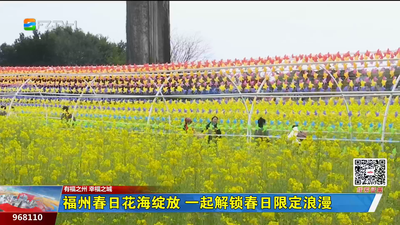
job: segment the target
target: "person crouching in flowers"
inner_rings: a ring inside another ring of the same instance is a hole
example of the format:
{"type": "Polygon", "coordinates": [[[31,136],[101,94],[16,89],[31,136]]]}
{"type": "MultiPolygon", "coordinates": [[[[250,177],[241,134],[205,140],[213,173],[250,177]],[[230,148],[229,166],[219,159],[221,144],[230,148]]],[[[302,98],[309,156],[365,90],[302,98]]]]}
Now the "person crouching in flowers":
{"type": "Polygon", "coordinates": [[[192,121],[193,120],[189,118],[185,118],[185,123],[183,129],[186,133],[193,133],[195,137],[200,138],[204,137],[205,136],[201,133],[197,133],[193,127],[191,127],[192,121]]]}
{"type": "Polygon", "coordinates": [[[296,143],[300,145],[301,144],[297,137],[298,137],[299,132],[298,127],[297,125],[293,125],[292,128],[292,130],[288,136],[289,141],[290,140],[293,140],[293,143],[296,143]]]}
{"type": "MultiPolygon", "coordinates": [[[[72,118],[72,114],[69,113],[69,107],[67,106],[63,106],[62,111],[63,109],[63,113],[61,115],[61,120],[67,122],[65,123],[71,122],[72,118]]],[[[74,118],[73,120],[75,121],[76,119],[74,118]]]]}
{"type": "Polygon", "coordinates": [[[15,110],[14,106],[11,106],[11,112],[7,115],[12,118],[16,118],[17,116],[17,114],[15,110]]]}
{"type": "MultiPolygon", "coordinates": [[[[192,123],[192,120],[189,118],[185,118],[184,122],[185,122],[183,130],[184,129],[187,133],[189,129],[189,125],[193,124],[192,123]]],[[[192,128],[189,130],[193,130],[193,128],[192,128]]]]}
{"type": "Polygon", "coordinates": [[[212,134],[208,136],[208,142],[209,144],[211,140],[216,140],[222,136],[219,136],[223,133],[221,131],[218,127],[218,117],[216,116],[214,116],[211,121],[206,125],[205,132],[206,130],[208,134],[212,134]]]}
{"type": "Polygon", "coordinates": [[[264,129],[264,125],[266,124],[266,120],[263,118],[261,117],[257,120],[258,128],[255,132],[255,135],[259,137],[257,137],[255,138],[263,141],[265,141],[263,140],[268,141],[268,137],[264,137],[269,135],[267,130],[266,132],[264,129]],[[258,136],[263,136],[261,137],[258,136]]]}
{"type": "Polygon", "coordinates": [[[7,115],[6,106],[1,106],[0,109],[0,116],[6,116],[7,115]]]}

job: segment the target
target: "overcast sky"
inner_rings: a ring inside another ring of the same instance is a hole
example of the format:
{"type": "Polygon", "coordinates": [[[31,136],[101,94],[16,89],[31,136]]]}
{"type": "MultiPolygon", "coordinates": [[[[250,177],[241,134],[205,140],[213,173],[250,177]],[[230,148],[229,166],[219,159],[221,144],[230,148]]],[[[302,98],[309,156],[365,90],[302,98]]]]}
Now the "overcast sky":
{"type": "MultiPolygon", "coordinates": [[[[400,8],[400,2],[247,2],[170,2],[170,13],[171,29],[176,29],[178,33],[186,35],[199,35],[211,48],[211,59],[232,59],[252,58],[280,55],[338,52],[374,50],[381,49],[396,49],[400,47],[400,17],[398,13],[400,8]]],[[[0,43],[12,44],[22,31],[28,35],[31,31],[23,31],[23,19],[28,18],[34,18],[38,20],[60,20],[77,21],[77,26],[87,32],[108,36],[111,41],[117,42],[121,40],[126,41],[126,2],[0,2],[0,43]]]]}

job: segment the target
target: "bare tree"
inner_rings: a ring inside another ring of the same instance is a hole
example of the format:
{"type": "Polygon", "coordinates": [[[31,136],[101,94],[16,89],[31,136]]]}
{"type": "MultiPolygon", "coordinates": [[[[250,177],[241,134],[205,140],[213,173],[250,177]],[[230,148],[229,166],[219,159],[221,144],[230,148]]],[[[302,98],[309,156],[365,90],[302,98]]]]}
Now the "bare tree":
{"type": "Polygon", "coordinates": [[[206,60],[209,56],[210,52],[210,48],[199,35],[187,36],[182,35],[178,34],[174,31],[171,38],[171,62],[182,62],[180,63],[191,62],[201,60],[206,60]]]}

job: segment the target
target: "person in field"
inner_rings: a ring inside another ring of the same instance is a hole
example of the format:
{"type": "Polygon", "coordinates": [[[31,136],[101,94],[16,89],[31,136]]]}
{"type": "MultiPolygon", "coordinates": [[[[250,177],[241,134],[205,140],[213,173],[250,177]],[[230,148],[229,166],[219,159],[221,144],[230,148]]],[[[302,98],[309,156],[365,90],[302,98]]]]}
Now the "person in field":
{"type": "Polygon", "coordinates": [[[0,109],[0,116],[7,116],[7,115],[12,117],[16,117],[17,116],[15,110],[14,106],[11,107],[11,110],[8,114],[7,110],[8,111],[6,106],[1,106],[0,109]]]}
{"type": "Polygon", "coordinates": [[[17,117],[17,114],[13,105],[11,108],[10,114],[9,112],[8,116],[16,118],[14,117],[17,117]]]}
{"type": "Polygon", "coordinates": [[[268,131],[266,131],[265,132],[264,127],[266,123],[266,120],[262,117],[260,117],[257,121],[258,127],[256,131],[255,130],[255,135],[258,136],[263,136],[261,137],[256,137],[256,139],[263,140],[268,140],[268,137],[265,137],[269,135],[268,131]]]}
{"type": "Polygon", "coordinates": [[[185,118],[184,123],[185,121],[184,127],[183,125],[183,129],[187,134],[188,132],[193,133],[194,136],[198,138],[201,138],[205,136],[201,133],[196,132],[196,131],[192,126],[191,128],[191,124],[193,124],[193,122],[191,118],[185,118]]]}
{"type": "Polygon", "coordinates": [[[7,115],[6,106],[1,106],[0,109],[0,116],[6,116],[7,115]]]}
{"type": "Polygon", "coordinates": [[[218,120],[219,120],[217,116],[213,116],[211,121],[206,126],[205,130],[203,132],[207,131],[208,134],[212,134],[208,136],[208,142],[209,144],[211,140],[217,141],[216,140],[222,136],[219,136],[223,133],[221,131],[218,127],[218,120]]]}
{"type": "MultiPolygon", "coordinates": [[[[63,106],[62,111],[63,109],[63,113],[61,115],[61,120],[68,123],[69,121],[70,123],[72,119],[72,115],[69,111],[69,107],[67,106],[63,106]]],[[[74,119],[73,117],[73,121],[76,121],[75,117],[74,119]]]]}
{"type": "MultiPolygon", "coordinates": [[[[185,122],[183,129],[184,129],[187,133],[190,128],[189,126],[192,124],[192,120],[189,118],[185,118],[184,122],[185,122]]],[[[191,130],[193,130],[192,128],[191,130]]]]}
{"type": "Polygon", "coordinates": [[[295,141],[293,142],[296,143],[300,145],[302,140],[304,140],[306,138],[307,134],[304,132],[299,131],[298,126],[299,125],[293,125],[292,128],[292,130],[288,136],[289,141],[290,140],[291,140],[295,141]],[[299,140],[300,138],[300,142],[299,140]]]}

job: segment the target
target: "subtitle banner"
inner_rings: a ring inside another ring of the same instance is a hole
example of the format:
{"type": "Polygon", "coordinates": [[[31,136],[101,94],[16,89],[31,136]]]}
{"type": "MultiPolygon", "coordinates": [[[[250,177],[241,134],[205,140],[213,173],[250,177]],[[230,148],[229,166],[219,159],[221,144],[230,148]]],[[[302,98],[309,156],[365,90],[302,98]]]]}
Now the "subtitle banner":
{"type": "Polygon", "coordinates": [[[47,224],[52,225],[56,223],[57,212],[64,213],[141,213],[145,212],[150,213],[191,213],[198,212],[202,213],[253,212],[332,212],[336,213],[343,212],[375,212],[383,193],[369,193],[333,194],[323,193],[275,194],[267,193],[263,194],[241,193],[220,193],[216,194],[202,193],[185,194],[179,193],[168,193],[161,187],[125,186],[0,186],[0,218],[1,224],[47,224]]]}
{"type": "Polygon", "coordinates": [[[157,193],[157,187],[142,187],[104,186],[100,187],[86,186],[64,186],[63,189],[59,208],[59,212],[96,212],[129,213],[154,213],[158,212],[167,213],[171,213],[176,212],[180,213],[207,212],[211,213],[232,212],[344,212],[374,212],[381,198],[382,194],[378,193],[332,194],[306,194],[302,193],[298,194],[251,194],[247,193],[229,194],[225,193],[215,194],[200,193],[191,194],[157,193]]]}

